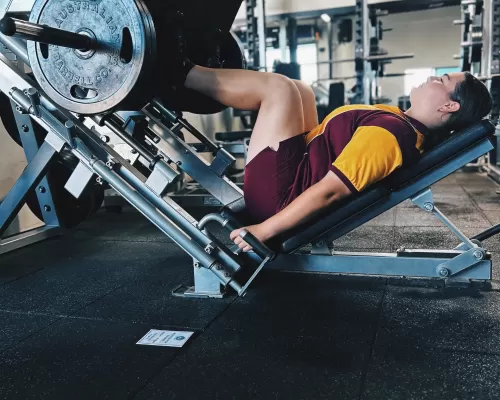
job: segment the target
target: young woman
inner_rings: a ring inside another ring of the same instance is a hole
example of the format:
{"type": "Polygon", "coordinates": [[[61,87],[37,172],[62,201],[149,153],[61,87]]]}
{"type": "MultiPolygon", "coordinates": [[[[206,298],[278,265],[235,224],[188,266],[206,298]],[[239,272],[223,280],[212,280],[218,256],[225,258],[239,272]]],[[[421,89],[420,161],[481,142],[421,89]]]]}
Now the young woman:
{"type": "MultiPolygon", "coordinates": [[[[300,224],[306,223],[314,216],[338,201],[363,190],[401,167],[407,167],[417,162],[422,152],[441,142],[452,133],[484,118],[491,110],[492,100],[486,86],[469,73],[446,74],[440,77],[433,76],[411,92],[411,108],[404,112],[395,106],[377,105],[354,105],[338,108],[319,124],[313,90],[303,83],[278,74],[241,70],[214,69],[197,66],[185,58],[182,62],[180,84],[206,95],[229,107],[245,110],[258,110],[258,116],[250,142],[245,172],[244,193],[247,210],[258,223],[245,228],[264,242],[300,224]]],[[[252,248],[238,236],[241,229],[231,233],[231,239],[246,252],[252,248]]]]}

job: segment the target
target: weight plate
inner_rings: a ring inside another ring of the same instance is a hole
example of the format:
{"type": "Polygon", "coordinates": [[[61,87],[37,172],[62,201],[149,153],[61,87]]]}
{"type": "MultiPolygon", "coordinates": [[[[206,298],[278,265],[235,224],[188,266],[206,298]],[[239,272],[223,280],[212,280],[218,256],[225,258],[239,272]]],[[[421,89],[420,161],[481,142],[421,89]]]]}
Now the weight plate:
{"type": "MultiPolygon", "coordinates": [[[[50,165],[46,173],[51,190],[51,192],[61,226],[67,228],[71,228],[76,226],[88,218],[98,210],[104,199],[104,188],[100,185],[94,182],[90,183],[84,191],[79,199],[75,199],[64,187],[69,178],[79,162],[78,158],[68,151],[63,151],[57,155],[50,165]]],[[[9,99],[4,93],[0,92],[0,117],[5,128],[10,137],[20,146],[22,146],[21,140],[12,108],[9,99]]],[[[29,208],[41,221],[43,217],[36,193],[33,189],[28,194],[26,198],[26,203],[29,208]]],[[[42,127],[33,121],[33,125],[38,143],[42,143],[47,133],[42,127]]]]}
{"type": "Polygon", "coordinates": [[[155,91],[157,88],[153,82],[155,78],[154,71],[156,67],[158,45],[156,32],[152,16],[144,1],[140,0],[136,0],[136,4],[141,13],[145,27],[147,43],[142,74],[134,89],[134,96],[129,96],[128,101],[119,107],[121,110],[136,111],[143,107],[154,97],[155,91]]]}
{"type": "MultiPolygon", "coordinates": [[[[68,168],[64,160],[57,160],[51,164],[46,176],[50,187],[53,201],[61,227],[70,229],[75,227],[89,218],[99,209],[104,200],[104,187],[94,181],[89,183],[79,198],[77,199],[64,188],[65,185],[72,173],[72,169],[68,168]]],[[[26,197],[26,204],[36,217],[43,220],[43,216],[35,190],[31,190],[26,197]]]]}
{"type": "Polygon", "coordinates": [[[22,146],[21,138],[20,137],[15,118],[9,97],[2,92],[0,92],[0,118],[8,135],[20,146],[22,146]]]}
{"type": "MultiPolygon", "coordinates": [[[[180,88],[174,93],[170,92],[167,87],[163,91],[159,96],[166,108],[174,110],[189,112],[197,114],[214,114],[224,110],[228,107],[199,92],[185,88],[180,88]]],[[[241,44],[234,33],[228,32],[224,37],[220,45],[220,60],[224,62],[222,66],[223,69],[247,69],[247,63],[241,44]]],[[[202,49],[188,46],[189,58],[198,65],[207,66],[203,63],[209,59],[210,54],[203,54],[202,49]]]]}
{"type": "Polygon", "coordinates": [[[152,45],[152,24],[148,22],[147,10],[143,4],[132,0],[106,0],[84,1],[52,0],[36,0],[30,16],[30,21],[36,23],[68,31],[81,33],[95,38],[100,46],[97,50],[78,50],[28,41],[28,51],[31,67],[36,78],[44,91],[59,105],[71,111],[82,114],[95,114],[104,112],[116,107],[129,97],[135,100],[133,90],[144,75],[149,75],[149,71],[145,70],[144,66],[154,64],[152,45]]]}

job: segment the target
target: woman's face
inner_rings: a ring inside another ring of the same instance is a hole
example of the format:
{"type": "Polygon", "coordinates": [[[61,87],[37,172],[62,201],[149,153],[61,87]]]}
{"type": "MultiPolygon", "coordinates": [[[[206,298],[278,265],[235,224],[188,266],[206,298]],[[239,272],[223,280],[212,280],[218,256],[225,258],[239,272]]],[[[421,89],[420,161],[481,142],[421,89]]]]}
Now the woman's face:
{"type": "Polygon", "coordinates": [[[465,79],[465,74],[461,72],[457,73],[445,74],[440,77],[432,76],[428,78],[426,82],[412,90],[410,96],[411,106],[420,108],[429,112],[443,111],[441,109],[451,102],[453,102],[450,97],[457,85],[465,79]]]}

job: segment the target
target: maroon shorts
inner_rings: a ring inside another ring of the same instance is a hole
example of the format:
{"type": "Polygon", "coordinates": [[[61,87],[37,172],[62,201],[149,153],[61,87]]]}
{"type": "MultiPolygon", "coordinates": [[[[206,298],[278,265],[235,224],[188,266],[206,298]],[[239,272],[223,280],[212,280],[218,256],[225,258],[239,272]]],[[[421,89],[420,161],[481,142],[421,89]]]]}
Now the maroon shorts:
{"type": "Polygon", "coordinates": [[[300,165],[307,150],[306,147],[304,133],[281,142],[277,151],[275,151],[268,147],[262,151],[246,165],[245,171],[244,188],[244,196],[247,211],[255,222],[259,223],[271,217],[281,210],[286,204],[292,187],[297,184],[296,180],[300,165]]]}

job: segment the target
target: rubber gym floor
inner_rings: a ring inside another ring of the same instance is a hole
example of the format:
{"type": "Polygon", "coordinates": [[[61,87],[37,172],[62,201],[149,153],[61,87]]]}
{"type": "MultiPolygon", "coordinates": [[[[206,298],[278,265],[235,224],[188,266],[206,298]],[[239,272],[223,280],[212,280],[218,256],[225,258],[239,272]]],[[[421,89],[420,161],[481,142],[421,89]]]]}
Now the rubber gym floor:
{"type": "MultiPolygon", "coordinates": [[[[486,247],[493,253],[495,279],[489,288],[452,289],[421,282],[268,272],[261,275],[243,299],[231,297],[222,300],[180,299],[170,295],[175,285],[192,282],[191,259],[136,211],[128,210],[119,215],[103,211],[66,236],[53,239],[0,257],[0,398],[5,399],[425,399],[500,399],[500,295],[499,290],[500,238],[488,239],[486,247]],[[144,346],[135,344],[151,329],[195,331],[183,348],[144,346]]],[[[451,248],[459,243],[438,220],[406,202],[335,242],[337,250],[393,251],[400,246],[411,248],[451,248]]],[[[458,172],[433,187],[437,206],[468,236],[500,222],[499,186],[482,174],[458,172]]]]}

